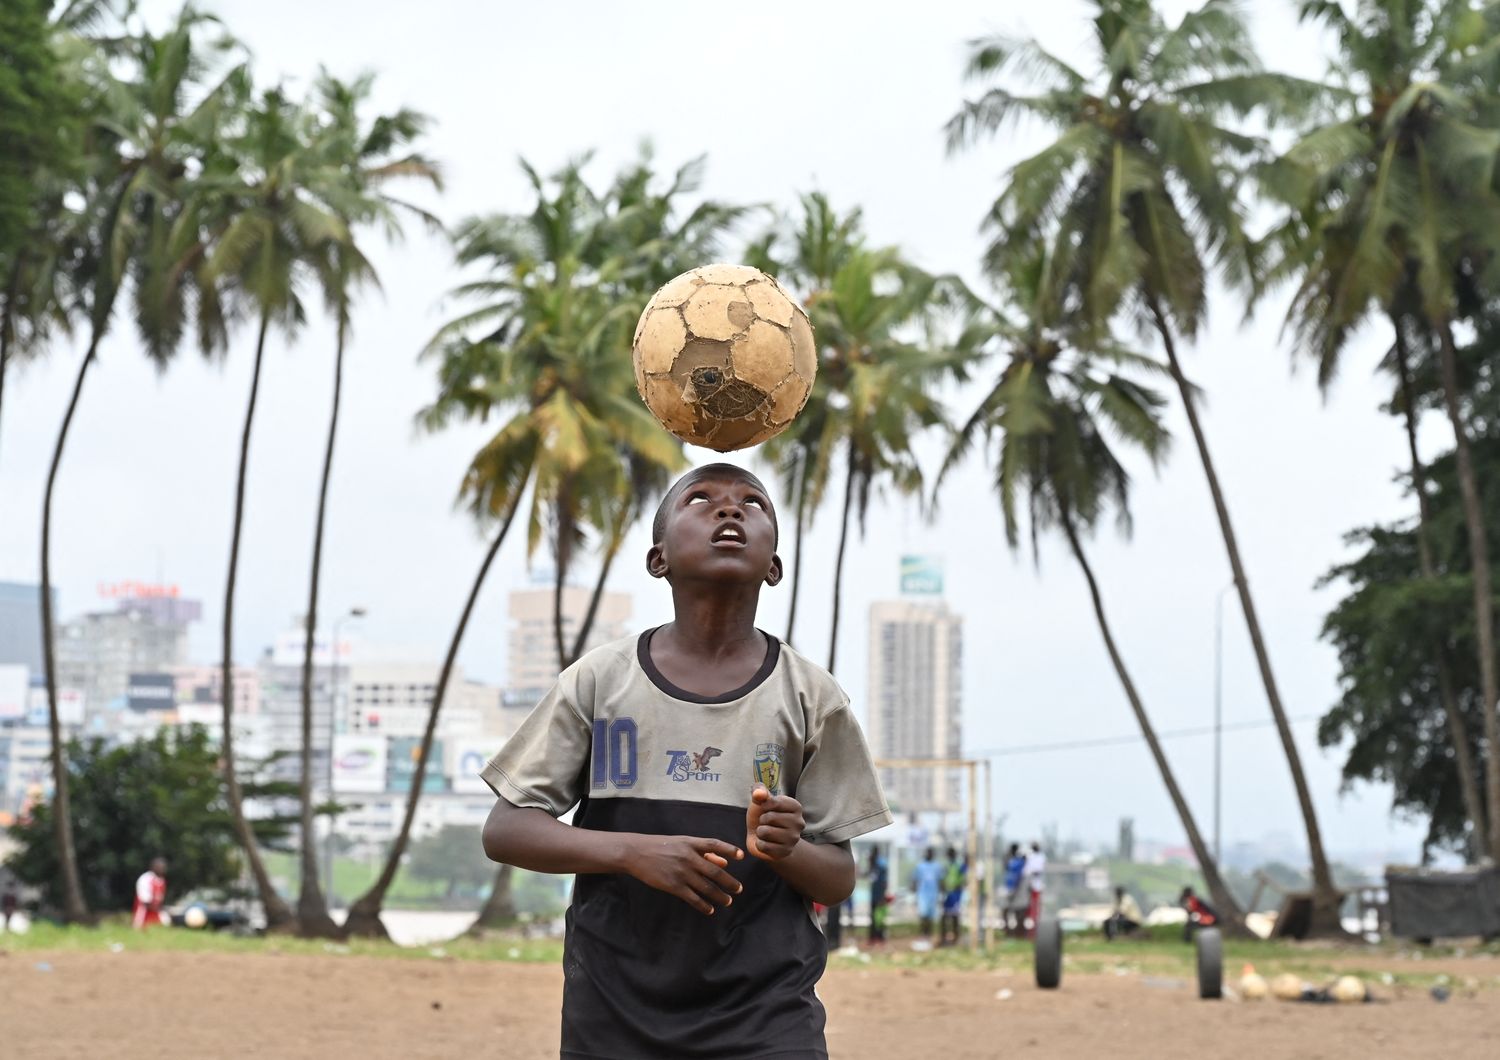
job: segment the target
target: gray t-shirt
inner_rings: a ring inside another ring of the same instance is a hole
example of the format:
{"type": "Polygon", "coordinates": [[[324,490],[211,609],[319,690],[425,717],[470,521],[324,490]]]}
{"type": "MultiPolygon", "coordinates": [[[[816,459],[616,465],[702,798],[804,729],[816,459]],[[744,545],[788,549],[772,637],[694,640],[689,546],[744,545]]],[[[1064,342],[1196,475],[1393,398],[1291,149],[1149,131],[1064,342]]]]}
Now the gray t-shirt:
{"type": "MultiPolygon", "coordinates": [[[[757,783],[800,800],[806,822],[804,841],[840,844],[891,821],[866,744],[847,697],[828,673],[768,634],[765,662],[749,683],[722,696],[698,696],[671,685],[650,660],[650,632],[599,647],[569,668],[480,775],[512,804],[561,815],[577,804],[575,827],[717,838],[744,847],[746,807],[757,783]]],[[[812,990],[823,970],[825,945],[808,902],[761,860],[747,856],[729,869],[746,887],[732,905],[708,918],[674,897],[620,875],[579,876],[567,921],[562,1056],[782,1057],[825,1055],[822,1009],[812,990]]]]}

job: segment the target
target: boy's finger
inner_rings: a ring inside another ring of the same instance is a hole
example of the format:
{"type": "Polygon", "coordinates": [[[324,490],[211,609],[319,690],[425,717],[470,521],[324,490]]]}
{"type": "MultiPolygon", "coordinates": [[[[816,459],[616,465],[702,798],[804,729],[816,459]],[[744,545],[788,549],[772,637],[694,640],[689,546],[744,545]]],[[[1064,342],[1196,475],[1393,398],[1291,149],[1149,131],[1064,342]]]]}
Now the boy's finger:
{"type": "MultiPolygon", "coordinates": [[[[689,882],[688,886],[704,899],[716,906],[729,906],[732,901],[732,894],[706,877],[699,875],[689,882]]],[[[717,872],[722,870],[713,870],[717,872]]]]}
{"type": "Polygon", "coordinates": [[[729,842],[715,839],[701,838],[695,841],[695,846],[698,851],[706,855],[710,853],[715,854],[727,860],[739,861],[744,857],[744,851],[729,842]]]}
{"type": "Polygon", "coordinates": [[[743,891],[743,885],[722,867],[711,867],[705,866],[700,868],[705,878],[718,888],[731,895],[738,894],[743,891]]]}
{"type": "Polygon", "coordinates": [[[774,813],[768,812],[761,815],[758,822],[760,826],[769,826],[798,829],[803,822],[801,816],[795,813],[774,813]]]}
{"type": "Polygon", "coordinates": [[[773,797],[767,788],[761,785],[758,785],[753,789],[751,797],[754,802],[764,804],[773,797]]]}
{"type": "Polygon", "coordinates": [[[685,885],[672,892],[687,904],[705,915],[712,915],[715,908],[711,905],[694,890],[685,885]]]}
{"type": "Polygon", "coordinates": [[[727,868],[728,862],[725,858],[712,852],[705,852],[703,857],[711,863],[721,868],[727,868]]]}

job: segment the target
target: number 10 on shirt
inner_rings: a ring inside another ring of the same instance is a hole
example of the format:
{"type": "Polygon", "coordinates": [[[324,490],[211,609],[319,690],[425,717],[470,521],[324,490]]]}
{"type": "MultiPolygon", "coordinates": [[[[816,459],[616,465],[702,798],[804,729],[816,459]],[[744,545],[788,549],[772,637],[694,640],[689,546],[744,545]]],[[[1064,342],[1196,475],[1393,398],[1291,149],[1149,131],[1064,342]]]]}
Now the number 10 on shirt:
{"type": "Polygon", "coordinates": [[[637,725],[630,716],[611,719],[595,719],[593,723],[592,766],[592,785],[595,790],[611,786],[618,789],[632,788],[637,778],[637,725]]]}

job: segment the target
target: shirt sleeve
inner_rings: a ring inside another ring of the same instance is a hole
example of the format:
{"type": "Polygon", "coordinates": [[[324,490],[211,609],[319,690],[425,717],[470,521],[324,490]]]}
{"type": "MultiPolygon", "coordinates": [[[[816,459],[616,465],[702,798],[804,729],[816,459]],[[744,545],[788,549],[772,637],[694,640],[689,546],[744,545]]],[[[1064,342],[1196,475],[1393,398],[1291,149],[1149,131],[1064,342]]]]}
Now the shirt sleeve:
{"type": "Polygon", "coordinates": [[[138,877],[135,888],[137,901],[148,905],[153,902],[154,898],[153,878],[151,873],[147,872],[138,877]]]}
{"type": "Polygon", "coordinates": [[[804,839],[817,843],[841,843],[890,823],[893,819],[881,789],[871,756],[861,730],[848,704],[844,702],[825,716],[817,731],[805,742],[803,766],[794,795],[802,805],[805,820],[804,839]]]}
{"type": "Polygon", "coordinates": [[[541,808],[556,817],[566,813],[582,797],[591,744],[592,724],[578,704],[579,684],[576,667],[566,670],[496,755],[483,768],[479,774],[496,794],[516,806],[541,808]]]}

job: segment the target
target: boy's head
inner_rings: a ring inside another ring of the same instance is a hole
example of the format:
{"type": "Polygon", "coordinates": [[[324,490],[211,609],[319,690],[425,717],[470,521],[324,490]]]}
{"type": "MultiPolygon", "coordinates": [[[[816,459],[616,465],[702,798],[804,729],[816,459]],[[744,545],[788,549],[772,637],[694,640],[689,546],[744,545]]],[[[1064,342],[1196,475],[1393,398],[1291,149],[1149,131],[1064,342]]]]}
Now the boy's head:
{"type": "Polygon", "coordinates": [[[717,463],[689,471],[671,486],[661,501],[653,523],[653,544],[647,555],[648,573],[674,582],[695,580],[731,583],[779,584],[783,566],[775,551],[779,541],[779,528],[769,492],[755,474],[730,464],[717,463]]]}
{"type": "Polygon", "coordinates": [[[165,875],[167,868],[167,863],[165,858],[158,856],[153,859],[150,865],[151,871],[158,875],[165,875]]]}

